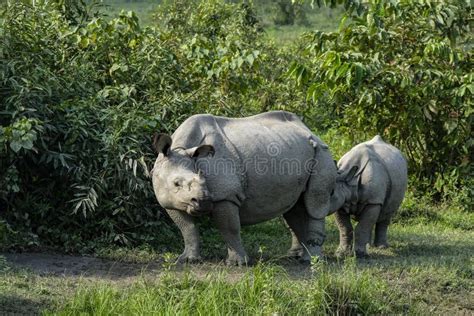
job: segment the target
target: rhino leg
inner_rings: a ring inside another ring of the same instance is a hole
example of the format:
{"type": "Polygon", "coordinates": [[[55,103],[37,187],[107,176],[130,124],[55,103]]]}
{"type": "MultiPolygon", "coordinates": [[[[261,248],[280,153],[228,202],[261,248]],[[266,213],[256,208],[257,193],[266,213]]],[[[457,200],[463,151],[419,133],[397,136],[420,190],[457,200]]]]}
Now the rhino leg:
{"type": "Polygon", "coordinates": [[[375,247],[384,248],[388,248],[389,246],[388,242],[387,241],[387,234],[388,226],[390,222],[390,220],[385,220],[387,221],[378,222],[375,227],[375,234],[374,245],[375,247]]]}
{"type": "Polygon", "coordinates": [[[367,257],[367,245],[370,241],[371,232],[378,218],[380,213],[381,207],[380,205],[367,205],[363,210],[359,218],[359,222],[355,229],[355,253],[357,257],[367,257]]]}
{"type": "Polygon", "coordinates": [[[307,215],[305,240],[303,242],[303,246],[306,250],[302,259],[304,261],[310,261],[311,256],[322,257],[322,246],[326,237],[325,230],[325,217],[329,214],[330,194],[331,187],[328,192],[328,186],[323,183],[318,183],[314,181],[310,181],[312,185],[304,194],[304,198],[307,215]]]}
{"type": "Polygon", "coordinates": [[[166,210],[168,214],[176,225],[177,225],[183,237],[185,246],[183,253],[178,257],[177,262],[180,263],[192,263],[201,261],[200,250],[200,242],[199,233],[194,221],[193,217],[186,213],[182,211],[172,210],[166,210]]]}
{"type": "Polygon", "coordinates": [[[350,255],[352,252],[353,234],[354,236],[353,228],[349,214],[342,210],[338,210],[335,214],[336,221],[339,231],[339,244],[338,248],[336,252],[336,256],[341,256],[350,255]]]}
{"type": "Polygon", "coordinates": [[[300,244],[303,251],[300,261],[307,262],[311,261],[311,256],[322,257],[321,246],[325,238],[325,221],[324,216],[321,220],[319,219],[311,218],[309,215],[305,200],[301,199],[297,203],[290,211],[284,214],[284,218],[294,233],[300,244]]]}
{"type": "Polygon", "coordinates": [[[322,245],[324,242],[326,236],[325,233],[325,218],[319,219],[313,219],[309,218],[307,224],[307,231],[306,238],[303,244],[304,249],[306,250],[303,255],[302,260],[307,262],[311,261],[311,257],[314,256],[320,258],[322,257],[322,245]]]}
{"type": "Polygon", "coordinates": [[[240,266],[249,264],[249,259],[241,242],[240,229],[241,228],[240,223],[239,210],[237,206],[230,202],[224,201],[215,204],[215,209],[212,214],[213,221],[220,232],[227,246],[228,252],[228,256],[226,260],[226,265],[238,265],[240,266]]]}
{"type": "Polygon", "coordinates": [[[299,240],[299,239],[293,230],[290,227],[290,231],[292,238],[292,243],[290,248],[287,253],[288,256],[291,257],[298,258],[302,257],[303,253],[303,248],[299,240]]]}
{"type": "Polygon", "coordinates": [[[335,187],[336,175],[336,168],[333,159],[329,152],[324,149],[317,153],[311,171],[312,173],[309,179],[306,190],[303,194],[307,217],[305,238],[303,241],[303,246],[306,250],[301,260],[310,262],[311,256],[322,257],[322,246],[326,237],[325,230],[325,217],[329,214],[331,193],[335,187]]]}
{"type": "Polygon", "coordinates": [[[299,200],[292,209],[283,215],[286,223],[290,230],[292,237],[292,243],[291,247],[288,251],[288,256],[293,257],[302,257],[304,252],[303,246],[300,241],[305,240],[306,218],[307,217],[306,212],[303,201],[299,200]]]}

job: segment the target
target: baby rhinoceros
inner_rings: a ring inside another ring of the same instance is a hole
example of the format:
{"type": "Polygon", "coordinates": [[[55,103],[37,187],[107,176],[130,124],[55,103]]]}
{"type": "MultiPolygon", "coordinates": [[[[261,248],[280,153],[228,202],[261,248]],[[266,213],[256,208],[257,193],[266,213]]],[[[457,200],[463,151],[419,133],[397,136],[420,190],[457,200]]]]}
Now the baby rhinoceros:
{"type": "Polygon", "coordinates": [[[360,144],[354,147],[338,161],[338,173],[335,191],[331,198],[331,212],[336,211],[336,220],[340,234],[340,243],[336,255],[352,254],[352,247],[353,237],[355,237],[355,253],[358,258],[367,256],[366,246],[370,242],[372,231],[375,225],[374,247],[388,247],[387,238],[387,229],[391,219],[401,204],[407,187],[407,162],[399,150],[393,146],[384,142],[380,136],[376,136],[371,140],[360,144]],[[351,215],[358,222],[354,233],[351,221],[351,215]]]}

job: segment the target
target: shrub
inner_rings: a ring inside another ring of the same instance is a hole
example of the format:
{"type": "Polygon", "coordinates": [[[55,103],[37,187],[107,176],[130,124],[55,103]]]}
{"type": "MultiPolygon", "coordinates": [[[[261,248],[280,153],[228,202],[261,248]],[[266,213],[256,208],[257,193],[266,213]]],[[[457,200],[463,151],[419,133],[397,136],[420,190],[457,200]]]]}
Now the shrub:
{"type": "Polygon", "coordinates": [[[37,235],[46,244],[60,245],[67,250],[93,247],[95,243],[108,242],[130,245],[136,242],[149,242],[162,245],[175,234],[174,226],[169,226],[152,192],[148,171],[154,157],[150,147],[150,135],[157,131],[171,132],[188,116],[201,112],[237,116],[261,112],[260,104],[270,109],[280,100],[273,97],[261,102],[269,94],[278,95],[285,107],[296,98],[285,98],[291,93],[281,75],[287,65],[276,50],[260,41],[262,35],[252,9],[247,4],[233,5],[217,1],[193,3],[193,10],[188,10],[189,2],[175,2],[164,7],[159,15],[159,26],[142,29],[135,14],[129,11],[109,20],[102,17],[90,7],[79,2],[29,1],[7,3],[2,16],[0,59],[1,103],[0,118],[0,168],[5,171],[0,174],[0,214],[13,228],[37,235]],[[280,61],[280,69],[268,61],[280,61]]]}
{"type": "Polygon", "coordinates": [[[339,32],[314,32],[307,35],[306,62],[295,62],[288,72],[304,89],[316,107],[332,109],[338,117],[336,121],[340,131],[349,135],[357,142],[366,140],[377,134],[402,149],[409,159],[411,173],[416,174],[419,179],[426,179],[426,185],[422,191],[435,187],[440,194],[444,186],[451,180],[456,188],[469,176],[471,156],[474,144],[471,137],[474,86],[472,46],[469,24],[470,5],[463,1],[393,1],[373,0],[357,10],[358,14],[351,10],[342,21],[339,32]]]}
{"type": "Polygon", "coordinates": [[[288,66],[294,52],[275,48],[263,38],[264,33],[252,7],[248,3],[232,4],[216,0],[206,1],[172,1],[160,7],[155,16],[155,21],[159,26],[162,38],[172,44],[179,59],[186,60],[183,71],[188,75],[188,85],[193,92],[192,96],[200,108],[217,115],[242,116],[254,114],[273,109],[285,109],[303,114],[303,107],[306,103],[301,92],[295,91],[283,76],[288,66]]]}
{"type": "Polygon", "coordinates": [[[5,207],[2,215],[17,226],[28,229],[55,244],[62,244],[68,249],[79,241],[95,236],[124,243],[139,237],[134,227],[138,227],[150,233],[139,238],[158,239],[151,232],[166,231],[149,185],[147,162],[153,155],[148,148],[149,136],[158,128],[171,128],[174,121],[167,120],[168,126],[163,127],[156,108],[164,109],[170,106],[176,111],[183,108],[184,101],[172,98],[174,91],[182,90],[178,67],[172,52],[157,39],[146,36],[145,31],[140,29],[135,14],[125,14],[108,22],[101,18],[83,21],[78,25],[68,20],[61,10],[61,6],[49,1],[38,1],[33,5],[17,2],[8,5],[2,24],[2,88],[3,107],[1,116],[2,130],[0,163],[7,171],[2,178],[6,185],[1,193],[5,207]]]}

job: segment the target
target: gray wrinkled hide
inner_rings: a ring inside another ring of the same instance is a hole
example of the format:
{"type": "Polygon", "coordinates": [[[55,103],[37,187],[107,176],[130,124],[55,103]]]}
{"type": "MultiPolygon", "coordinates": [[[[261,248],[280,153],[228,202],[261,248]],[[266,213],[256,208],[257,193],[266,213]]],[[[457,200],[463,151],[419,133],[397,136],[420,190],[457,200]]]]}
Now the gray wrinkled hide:
{"type": "Polygon", "coordinates": [[[336,211],[336,218],[340,233],[339,253],[346,253],[352,251],[352,237],[355,236],[355,247],[356,255],[361,256],[367,255],[366,244],[370,242],[372,231],[375,225],[375,237],[374,242],[375,246],[387,247],[387,228],[391,219],[401,204],[407,187],[407,162],[399,150],[393,146],[384,142],[380,136],[376,136],[371,140],[357,145],[342,157],[338,163],[338,174],[336,190],[331,199],[331,212],[336,211]],[[350,216],[354,217],[359,223],[353,233],[350,216]]]}
{"type": "Polygon", "coordinates": [[[167,160],[189,151],[204,144],[213,146],[215,155],[195,159],[196,166],[203,171],[205,182],[201,182],[212,198],[213,208],[210,213],[228,246],[227,264],[245,264],[248,259],[240,239],[240,225],[254,224],[283,215],[292,232],[293,242],[290,252],[295,255],[303,253],[302,243],[306,250],[303,255],[306,261],[310,255],[321,255],[321,246],[325,237],[324,222],[329,210],[330,195],[335,186],[336,169],[327,146],[306,127],[296,115],[282,111],[275,111],[244,118],[227,118],[208,115],[195,115],[187,119],[173,134],[170,154],[166,157],[163,153],[158,156],[153,172],[153,186],[158,200],[181,230],[185,243],[185,249],[178,261],[192,261],[200,258],[199,237],[194,221],[195,217],[178,203],[174,204],[174,199],[183,199],[181,194],[171,195],[167,182],[176,174],[183,174],[182,170],[175,165],[167,164],[167,160]],[[167,177],[159,177],[160,173],[167,177]]]}

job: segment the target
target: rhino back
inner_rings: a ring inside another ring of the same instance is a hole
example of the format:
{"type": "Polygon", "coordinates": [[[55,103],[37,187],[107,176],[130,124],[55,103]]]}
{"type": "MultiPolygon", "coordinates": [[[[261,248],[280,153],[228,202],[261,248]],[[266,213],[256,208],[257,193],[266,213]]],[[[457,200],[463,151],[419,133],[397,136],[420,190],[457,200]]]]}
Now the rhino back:
{"type": "Polygon", "coordinates": [[[363,210],[365,206],[370,204],[374,205],[378,204],[383,205],[387,197],[390,193],[388,192],[390,181],[390,177],[384,164],[384,163],[378,156],[369,146],[362,145],[358,145],[347,153],[338,161],[338,170],[349,170],[356,166],[359,168],[356,174],[358,178],[358,186],[352,189],[357,190],[357,207],[350,210],[353,215],[358,215],[363,210]]]}

